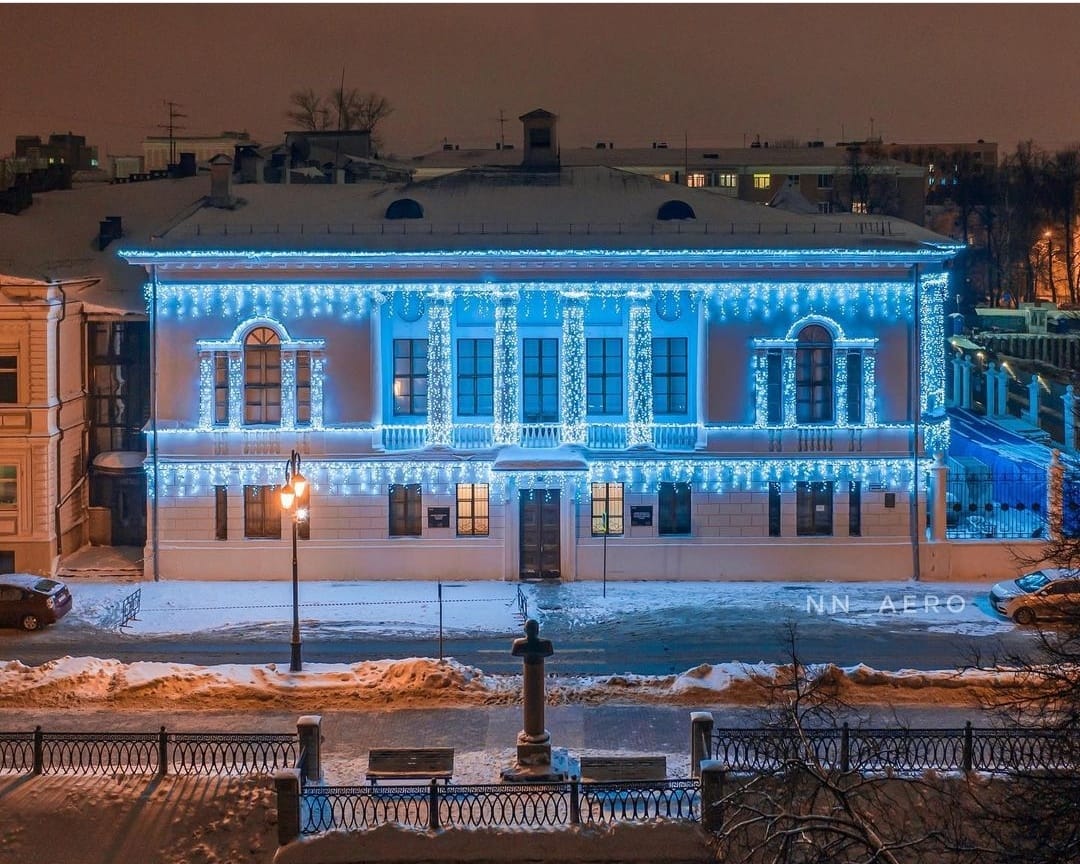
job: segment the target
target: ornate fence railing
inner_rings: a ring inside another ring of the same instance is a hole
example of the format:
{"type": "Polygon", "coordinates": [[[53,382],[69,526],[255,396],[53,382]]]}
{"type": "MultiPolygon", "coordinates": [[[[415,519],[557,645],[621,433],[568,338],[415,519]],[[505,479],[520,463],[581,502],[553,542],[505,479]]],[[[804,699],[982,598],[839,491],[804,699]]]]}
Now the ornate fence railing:
{"type": "Polygon", "coordinates": [[[969,722],[965,727],[952,729],[853,729],[845,725],[839,728],[804,729],[800,736],[789,730],[715,728],[712,739],[712,757],[730,771],[751,773],[777,771],[794,761],[816,761],[824,767],[844,771],[969,771],[1008,772],[1052,770],[1080,771],[1080,733],[1060,730],[1027,728],[997,729],[975,729],[969,722]]]}
{"type": "Polygon", "coordinates": [[[418,828],[479,827],[555,827],[586,823],[603,824],[661,818],[696,822],[700,820],[700,787],[696,780],[680,779],[654,782],[582,783],[577,781],[550,783],[471,785],[440,784],[396,786],[321,787],[308,785],[303,789],[301,805],[301,834],[312,834],[333,830],[362,830],[389,823],[418,828]]]}
{"type": "Polygon", "coordinates": [[[141,607],[141,589],[140,587],[120,600],[108,606],[102,616],[102,625],[107,628],[120,630],[137,617],[141,607]]]}
{"type": "Polygon", "coordinates": [[[292,733],[229,734],[169,732],[163,727],[157,732],[46,732],[39,727],[32,732],[0,732],[0,774],[107,774],[118,771],[139,774],[236,775],[272,772],[296,764],[299,739],[292,733]]]}

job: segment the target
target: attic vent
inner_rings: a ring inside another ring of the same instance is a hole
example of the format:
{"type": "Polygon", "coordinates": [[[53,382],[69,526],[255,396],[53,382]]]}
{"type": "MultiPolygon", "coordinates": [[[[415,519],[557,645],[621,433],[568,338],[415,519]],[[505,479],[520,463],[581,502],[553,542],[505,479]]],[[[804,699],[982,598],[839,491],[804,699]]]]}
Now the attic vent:
{"type": "Polygon", "coordinates": [[[691,206],[680,200],[673,199],[666,202],[659,207],[657,214],[657,221],[663,221],[693,219],[697,218],[691,206]]]}
{"type": "Polygon", "coordinates": [[[423,207],[414,199],[406,198],[393,201],[386,209],[385,216],[386,220],[407,219],[422,219],[424,216],[423,207]]]}

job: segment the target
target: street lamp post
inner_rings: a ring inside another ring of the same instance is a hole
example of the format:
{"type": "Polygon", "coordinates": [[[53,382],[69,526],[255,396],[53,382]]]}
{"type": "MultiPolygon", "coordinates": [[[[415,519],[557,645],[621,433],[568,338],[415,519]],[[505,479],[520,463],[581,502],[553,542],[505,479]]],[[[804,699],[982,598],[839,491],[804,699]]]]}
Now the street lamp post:
{"type": "Polygon", "coordinates": [[[302,672],[302,646],[299,624],[298,572],[297,546],[298,522],[307,518],[307,511],[300,506],[308,486],[307,480],[300,472],[301,459],[299,453],[293,449],[285,468],[285,482],[280,491],[281,508],[291,513],[292,569],[292,620],[290,672],[302,672]]]}

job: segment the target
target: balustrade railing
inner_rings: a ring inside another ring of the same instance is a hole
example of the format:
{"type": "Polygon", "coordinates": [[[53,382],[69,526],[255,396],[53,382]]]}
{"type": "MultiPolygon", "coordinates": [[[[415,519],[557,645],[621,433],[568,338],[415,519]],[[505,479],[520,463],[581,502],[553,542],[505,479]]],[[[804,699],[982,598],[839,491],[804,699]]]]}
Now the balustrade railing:
{"type": "Polygon", "coordinates": [[[452,430],[452,446],[457,449],[463,450],[486,449],[493,447],[493,424],[456,424],[452,430]]]}
{"type": "Polygon", "coordinates": [[[401,451],[421,449],[426,445],[428,428],[426,425],[383,425],[381,429],[382,446],[389,451],[401,451]]]}
{"type": "Polygon", "coordinates": [[[656,449],[661,450],[692,450],[696,447],[699,428],[696,423],[693,424],[653,424],[653,442],[656,449]]]}
{"type": "Polygon", "coordinates": [[[588,428],[587,446],[591,449],[604,450],[616,450],[625,449],[627,445],[627,432],[628,428],[626,424],[589,424],[588,428]]]}
{"type": "Polygon", "coordinates": [[[523,448],[551,448],[558,447],[561,442],[560,428],[559,424],[528,424],[522,423],[520,443],[523,448]]]}

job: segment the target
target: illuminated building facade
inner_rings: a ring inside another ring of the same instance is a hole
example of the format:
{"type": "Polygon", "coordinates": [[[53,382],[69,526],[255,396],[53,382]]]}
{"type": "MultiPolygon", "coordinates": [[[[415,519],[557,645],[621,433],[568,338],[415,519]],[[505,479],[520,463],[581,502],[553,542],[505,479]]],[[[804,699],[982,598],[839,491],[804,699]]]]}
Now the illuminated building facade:
{"type": "Polygon", "coordinates": [[[229,206],[201,208],[149,243],[121,250],[124,259],[145,267],[157,371],[147,470],[150,493],[147,569],[169,578],[285,577],[289,558],[276,493],[290,450],[299,450],[312,489],[300,553],[304,578],[600,579],[607,530],[607,578],[856,578],[866,566],[911,568],[912,525],[924,525],[926,454],[945,447],[943,312],[954,245],[910,223],[785,213],[607,168],[476,169],[401,187],[372,183],[320,188],[256,185],[214,195],[229,206]]]}

